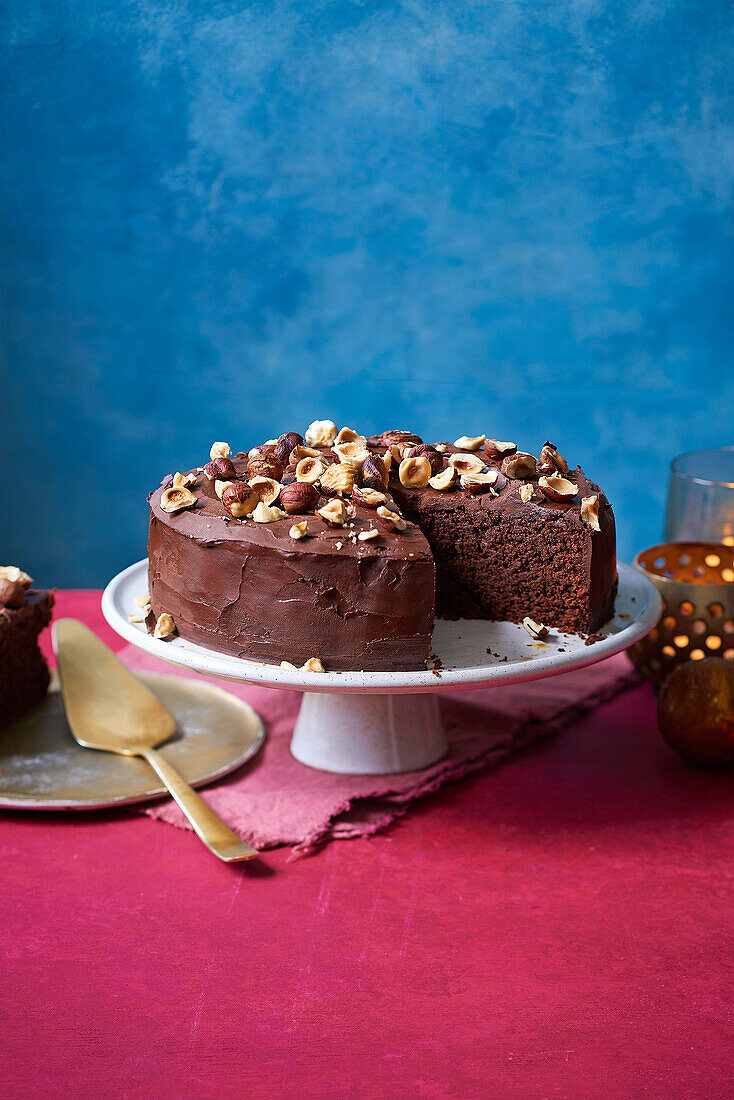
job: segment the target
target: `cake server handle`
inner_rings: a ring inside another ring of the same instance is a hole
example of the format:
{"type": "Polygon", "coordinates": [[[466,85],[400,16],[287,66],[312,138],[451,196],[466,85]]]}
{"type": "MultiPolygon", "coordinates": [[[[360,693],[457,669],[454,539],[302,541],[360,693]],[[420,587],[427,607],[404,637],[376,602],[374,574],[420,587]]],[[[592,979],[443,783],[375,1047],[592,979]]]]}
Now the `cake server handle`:
{"type": "Polygon", "coordinates": [[[138,754],[146,760],[155,771],[202,841],[217,857],[226,862],[240,861],[258,857],[258,852],[236,835],[189,785],[162,755],[156,749],[141,749],[138,754]]]}

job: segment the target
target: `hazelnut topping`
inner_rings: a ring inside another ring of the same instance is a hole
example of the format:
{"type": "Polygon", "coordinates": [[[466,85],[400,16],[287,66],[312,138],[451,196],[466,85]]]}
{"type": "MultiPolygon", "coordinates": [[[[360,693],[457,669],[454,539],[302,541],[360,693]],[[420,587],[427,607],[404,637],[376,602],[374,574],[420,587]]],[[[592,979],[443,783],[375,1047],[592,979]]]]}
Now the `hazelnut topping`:
{"type": "Polygon", "coordinates": [[[431,462],[424,454],[413,457],[407,457],[402,460],[399,467],[399,478],[402,486],[413,488],[423,488],[427,486],[432,474],[431,462]]]}
{"type": "Polygon", "coordinates": [[[538,485],[544,495],[549,499],[556,502],[562,502],[570,500],[577,495],[578,487],[570,481],[560,476],[553,476],[543,477],[539,478],[538,485]]]}
{"type": "Polygon", "coordinates": [[[312,657],[305,662],[298,671],[304,671],[318,673],[325,673],[325,669],[320,659],[315,657],[312,657]]]}
{"type": "Polygon", "coordinates": [[[230,485],[234,484],[234,482],[227,480],[217,480],[214,484],[215,492],[220,501],[224,492],[230,485]]]}
{"type": "Polygon", "coordinates": [[[196,496],[183,486],[177,487],[172,486],[162,492],[160,502],[160,506],[162,510],[168,513],[174,513],[192,507],[197,501],[196,496]]]}
{"type": "Polygon", "coordinates": [[[406,453],[405,458],[416,457],[422,455],[427,458],[431,466],[431,471],[432,475],[439,473],[443,467],[443,461],[441,453],[434,447],[426,444],[420,444],[409,449],[406,453]]]}
{"type": "Polygon", "coordinates": [[[540,452],[539,459],[540,464],[552,468],[562,474],[566,474],[570,471],[568,465],[565,459],[550,442],[546,441],[543,446],[540,452]]]}
{"type": "Polygon", "coordinates": [[[385,504],[386,498],[384,493],[365,486],[361,488],[355,486],[352,493],[352,498],[353,502],[368,508],[375,509],[381,504],[385,504]]]}
{"type": "Polygon", "coordinates": [[[9,565],[4,566],[0,566],[0,579],[20,583],[25,590],[29,588],[33,585],[33,580],[28,574],[21,570],[17,566],[9,565]]]}
{"type": "Polygon", "coordinates": [[[321,458],[321,452],[311,447],[301,445],[294,448],[289,457],[289,462],[292,464],[297,464],[304,458],[321,458]]]}
{"type": "Polygon", "coordinates": [[[330,447],[335,442],[337,434],[337,428],[333,421],[327,420],[315,421],[310,425],[305,434],[305,443],[311,447],[330,447]]]}
{"type": "Polygon", "coordinates": [[[520,486],[519,485],[518,494],[520,498],[524,503],[528,503],[532,498],[534,490],[531,484],[526,483],[520,486]]]}
{"type": "Polygon", "coordinates": [[[369,452],[360,443],[352,442],[345,443],[337,444],[332,448],[334,454],[337,456],[340,463],[352,466],[356,473],[360,472],[366,459],[369,457],[369,452]]]}
{"type": "Polygon", "coordinates": [[[154,639],[165,640],[171,637],[176,633],[176,629],[174,621],[170,614],[166,613],[162,613],[156,620],[153,632],[154,639]]]}
{"type": "Polygon", "coordinates": [[[463,451],[473,452],[478,450],[486,440],[484,435],[474,437],[463,436],[454,441],[454,446],[463,451]]]}
{"type": "Polygon", "coordinates": [[[210,480],[231,480],[237,477],[237,472],[230,458],[225,456],[218,456],[204,466],[204,472],[210,480]]]}
{"type": "Polygon", "coordinates": [[[214,442],[211,447],[210,452],[210,460],[213,460],[219,457],[228,457],[231,453],[231,447],[225,442],[214,442]]]}
{"type": "Polygon", "coordinates": [[[26,591],[23,585],[19,581],[15,581],[4,578],[0,580],[0,607],[2,607],[14,610],[22,608],[26,602],[26,591]]]}
{"type": "Polygon", "coordinates": [[[278,507],[272,507],[260,501],[256,506],[250,517],[254,522],[262,524],[268,524],[276,521],[285,518],[286,513],[278,507]]]}
{"type": "Polygon", "coordinates": [[[312,510],[318,502],[320,494],[313,484],[302,481],[297,481],[280,489],[280,502],[283,509],[289,514],[302,514],[312,510]]]}
{"type": "Polygon", "coordinates": [[[449,466],[454,468],[460,473],[466,473],[472,471],[478,471],[484,469],[484,464],[480,458],[474,454],[461,452],[449,456],[449,466]]]}
{"type": "Polygon", "coordinates": [[[273,454],[257,456],[248,460],[247,469],[247,475],[249,479],[259,476],[270,478],[277,481],[281,481],[283,474],[283,465],[273,454]]]}
{"type": "Polygon", "coordinates": [[[404,519],[396,512],[392,511],[386,507],[380,506],[377,510],[377,515],[379,518],[380,526],[389,531],[401,532],[405,530],[407,525],[404,519]]]}
{"type": "Polygon", "coordinates": [[[298,540],[306,536],[308,527],[306,519],[292,525],[289,531],[289,535],[293,540],[298,540]]]}
{"type": "Polygon", "coordinates": [[[509,441],[501,441],[494,439],[487,439],[484,444],[484,452],[487,457],[496,460],[500,460],[517,452],[517,444],[509,441]]]}
{"type": "Polygon", "coordinates": [[[450,466],[435,475],[430,479],[428,484],[433,488],[440,491],[444,491],[449,489],[454,486],[458,478],[458,473],[455,467],[450,466]]]}
{"type": "Polygon", "coordinates": [[[288,465],[292,451],[299,446],[303,444],[303,439],[300,434],[293,432],[281,434],[276,444],[273,454],[281,463],[284,466],[288,465]]]}
{"type": "Polygon", "coordinates": [[[537,469],[537,464],[535,458],[530,454],[523,452],[517,452],[516,454],[506,457],[502,460],[501,467],[502,472],[509,478],[520,479],[535,476],[537,469]]]}
{"type": "Polygon", "coordinates": [[[349,427],[343,427],[339,432],[335,441],[337,445],[348,443],[357,443],[362,449],[366,448],[366,438],[349,427]]]}
{"type": "Polygon", "coordinates": [[[362,469],[362,486],[379,491],[388,486],[388,468],[384,460],[376,455],[370,455],[365,459],[362,469]]]}
{"type": "Polygon", "coordinates": [[[313,484],[321,477],[325,469],[324,464],[316,457],[303,457],[297,463],[295,471],[295,475],[298,482],[313,484]]]}
{"type": "Polygon", "coordinates": [[[599,519],[599,498],[597,493],[589,496],[582,498],[581,507],[581,519],[589,526],[591,530],[597,532],[601,530],[599,519]]]}
{"type": "Polygon", "coordinates": [[[338,498],[334,498],[322,507],[318,509],[318,513],[328,525],[338,527],[345,526],[348,516],[346,507],[343,501],[338,498]]]}
{"type": "Polygon", "coordinates": [[[420,444],[424,441],[417,435],[404,430],[393,429],[381,433],[380,438],[383,443],[389,445],[397,442],[401,442],[413,444],[420,444]]]}
{"type": "Polygon", "coordinates": [[[355,480],[355,472],[353,466],[342,463],[338,463],[328,467],[321,476],[320,481],[323,490],[329,495],[336,493],[351,494],[355,480]]]}
{"type": "Polygon", "coordinates": [[[190,473],[183,475],[179,472],[175,472],[173,479],[173,487],[177,488],[180,487],[189,488],[196,484],[196,476],[194,473],[190,473]]]}
{"type": "Polygon", "coordinates": [[[283,489],[281,483],[271,478],[260,476],[256,476],[249,481],[249,485],[254,489],[257,494],[258,498],[268,505],[272,505],[277,500],[283,489]]]}
{"type": "Polygon", "coordinates": [[[373,539],[379,537],[379,531],[375,528],[371,528],[361,532],[357,536],[360,541],[368,541],[373,539]]]}
{"type": "Polygon", "coordinates": [[[461,475],[461,486],[471,494],[476,495],[489,491],[496,482],[499,476],[499,471],[496,468],[485,471],[471,471],[461,475]]]}
{"type": "Polygon", "coordinates": [[[226,486],[221,497],[222,505],[229,514],[235,518],[242,518],[250,514],[255,508],[260,498],[257,489],[249,486],[242,482],[233,482],[226,486]]]}
{"type": "Polygon", "coordinates": [[[548,635],[549,631],[545,625],[537,622],[528,616],[526,616],[522,621],[521,626],[535,639],[540,639],[548,635]]]}

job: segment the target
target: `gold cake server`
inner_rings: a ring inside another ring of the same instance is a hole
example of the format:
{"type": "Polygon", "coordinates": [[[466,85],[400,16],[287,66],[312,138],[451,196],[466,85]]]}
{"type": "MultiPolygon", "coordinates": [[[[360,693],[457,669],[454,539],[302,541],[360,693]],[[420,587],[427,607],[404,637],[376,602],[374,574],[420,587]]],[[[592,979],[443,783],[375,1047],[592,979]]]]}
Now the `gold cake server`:
{"type": "Polygon", "coordinates": [[[159,701],[113,654],[85,625],[74,619],[61,619],[54,623],[53,634],[59,674],[68,723],[77,742],[84,747],[144,758],[155,771],[185,815],[200,838],[216,856],[229,863],[258,857],[258,852],[240,839],[157,751],[156,747],[171,738],[177,729],[174,717],[159,701]]]}

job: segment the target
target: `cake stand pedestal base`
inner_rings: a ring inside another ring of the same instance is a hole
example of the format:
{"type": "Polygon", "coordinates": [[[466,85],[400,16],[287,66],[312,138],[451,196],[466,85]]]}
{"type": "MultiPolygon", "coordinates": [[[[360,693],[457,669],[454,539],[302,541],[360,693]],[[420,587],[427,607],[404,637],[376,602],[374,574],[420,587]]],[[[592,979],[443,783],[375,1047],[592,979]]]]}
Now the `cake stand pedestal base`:
{"type": "Polygon", "coordinates": [[[437,696],[428,694],[332,694],[305,692],[291,742],[291,752],[298,761],[311,767],[335,773],[380,775],[420,770],[434,764],[446,754],[448,746],[441,722],[437,696]]]}

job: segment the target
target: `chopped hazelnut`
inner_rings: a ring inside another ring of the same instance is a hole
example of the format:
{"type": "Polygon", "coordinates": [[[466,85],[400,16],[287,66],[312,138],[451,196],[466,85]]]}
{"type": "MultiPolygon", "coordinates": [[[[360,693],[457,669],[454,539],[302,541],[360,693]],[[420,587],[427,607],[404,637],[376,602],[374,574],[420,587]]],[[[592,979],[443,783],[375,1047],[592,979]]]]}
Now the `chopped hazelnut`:
{"type": "Polygon", "coordinates": [[[354,486],[355,478],[355,472],[353,466],[343,463],[335,463],[327,468],[321,476],[320,483],[325,492],[332,492],[337,493],[350,494],[354,486]]]}
{"type": "Polygon", "coordinates": [[[448,460],[449,466],[454,468],[461,473],[484,469],[484,463],[477,455],[470,453],[460,452],[451,455],[448,460]]]}
{"type": "Polygon", "coordinates": [[[538,623],[528,616],[526,616],[522,621],[521,626],[535,639],[540,639],[548,635],[549,631],[545,625],[538,623]]]}
{"type": "Polygon", "coordinates": [[[192,507],[197,501],[197,497],[186,488],[182,487],[170,487],[163,491],[160,500],[160,506],[162,510],[168,513],[174,513],[192,507]]]}
{"type": "Polygon", "coordinates": [[[370,457],[366,448],[357,442],[345,442],[347,443],[336,444],[332,449],[334,453],[338,456],[339,463],[352,466],[356,473],[360,472],[366,459],[370,457]]]}
{"type": "Polygon", "coordinates": [[[221,499],[225,490],[230,486],[234,484],[234,482],[227,480],[216,480],[214,484],[215,492],[218,498],[221,499]]]}
{"type": "Polygon", "coordinates": [[[357,537],[360,541],[367,541],[379,537],[379,531],[375,528],[371,528],[366,530],[359,533],[357,537]]]}
{"type": "Polygon", "coordinates": [[[443,459],[441,453],[438,452],[435,447],[425,444],[419,444],[409,449],[404,455],[405,458],[411,458],[421,455],[429,460],[431,468],[431,474],[432,476],[440,472],[443,467],[443,459]]]}
{"type": "Polygon", "coordinates": [[[556,502],[563,502],[571,499],[578,494],[578,487],[570,481],[560,476],[539,477],[538,485],[542,493],[549,499],[556,502]]]}
{"type": "Polygon", "coordinates": [[[377,455],[370,454],[365,460],[362,467],[361,476],[362,486],[370,488],[379,491],[387,487],[389,478],[388,471],[388,465],[384,459],[377,455]]]}
{"type": "Polygon", "coordinates": [[[294,449],[303,444],[303,439],[300,434],[293,432],[289,432],[281,435],[277,441],[273,452],[274,456],[279,460],[284,467],[290,462],[290,457],[294,449]]]}
{"type": "Polygon", "coordinates": [[[353,502],[359,505],[370,508],[375,509],[380,505],[385,503],[386,497],[384,493],[365,486],[361,488],[356,486],[353,490],[352,497],[353,502]]]}
{"type": "Polygon", "coordinates": [[[151,594],[147,593],[139,596],[135,596],[133,601],[137,607],[146,608],[150,605],[150,595],[151,594]]]}
{"type": "Polygon", "coordinates": [[[478,450],[486,440],[484,435],[474,437],[463,436],[454,441],[454,446],[463,451],[473,452],[478,450]]]}
{"type": "Polygon", "coordinates": [[[476,495],[486,492],[496,483],[499,475],[498,469],[494,468],[486,471],[470,471],[461,475],[461,486],[470,493],[476,495]]]}
{"type": "Polygon", "coordinates": [[[381,522],[381,526],[387,530],[401,532],[405,530],[407,525],[405,521],[400,514],[391,510],[381,505],[377,510],[377,515],[381,522]]]}
{"type": "Polygon", "coordinates": [[[541,465],[551,467],[562,474],[569,473],[569,468],[565,459],[550,442],[546,441],[541,449],[539,457],[539,461],[541,465]]]}
{"type": "Polygon", "coordinates": [[[293,449],[289,457],[289,462],[296,465],[304,458],[321,458],[321,452],[311,447],[300,445],[293,449]]]}
{"type": "Polygon", "coordinates": [[[176,633],[176,629],[174,621],[169,613],[163,613],[157,618],[153,632],[153,637],[162,641],[171,637],[176,633]]]}
{"type": "Polygon", "coordinates": [[[219,457],[228,457],[231,453],[231,447],[225,442],[214,442],[211,447],[210,452],[210,460],[213,461],[219,457]]]}
{"type": "Polygon", "coordinates": [[[273,504],[278,498],[283,488],[282,484],[278,481],[272,478],[264,476],[255,476],[249,480],[249,486],[255,490],[260,500],[267,505],[273,504]]]}
{"type": "Polygon", "coordinates": [[[286,670],[295,672],[299,671],[297,667],[290,662],[284,660],[280,662],[280,668],[286,670]]]}
{"type": "Polygon", "coordinates": [[[179,472],[175,472],[173,479],[173,487],[176,488],[180,487],[189,488],[196,483],[196,476],[194,473],[190,473],[183,475],[179,472]]]}
{"type": "Polygon", "coordinates": [[[499,460],[517,453],[517,444],[509,441],[501,441],[494,439],[486,439],[484,446],[484,451],[486,456],[495,460],[499,460]]]}
{"type": "Polygon", "coordinates": [[[19,583],[26,589],[30,588],[33,584],[33,580],[28,574],[21,570],[17,566],[8,565],[4,566],[0,566],[0,579],[7,580],[19,583]]]}
{"type": "Polygon", "coordinates": [[[2,578],[0,581],[0,607],[15,610],[22,608],[26,603],[26,590],[20,582],[2,578]]]}
{"type": "Polygon", "coordinates": [[[320,659],[315,657],[312,657],[305,662],[301,667],[299,671],[305,671],[317,673],[323,673],[326,671],[320,659]]]}
{"type": "Polygon", "coordinates": [[[283,475],[283,464],[276,458],[274,454],[266,454],[268,455],[257,456],[248,460],[247,469],[247,475],[250,480],[258,476],[271,478],[279,482],[283,475]]]}
{"type": "Polygon", "coordinates": [[[335,441],[337,445],[348,443],[357,443],[362,449],[366,448],[366,438],[349,427],[343,427],[339,432],[335,441]]]}
{"type": "Polygon", "coordinates": [[[322,475],[325,469],[324,465],[318,457],[309,456],[305,456],[297,462],[295,473],[297,481],[312,484],[316,482],[322,475]]]}
{"type": "Polygon", "coordinates": [[[433,488],[440,491],[445,491],[454,486],[458,478],[458,471],[454,466],[449,466],[429,479],[428,484],[433,488]]]}
{"type": "Polygon", "coordinates": [[[444,454],[448,448],[446,444],[442,443],[434,443],[434,449],[441,454],[444,454]]]}
{"type": "Polygon", "coordinates": [[[521,479],[534,476],[537,470],[536,458],[528,453],[522,452],[517,452],[516,454],[503,458],[501,465],[501,470],[508,478],[521,479]]]}
{"type": "Polygon", "coordinates": [[[418,455],[413,457],[407,457],[402,460],[399,467],[399,478],[402,485],[406,487],[417,488],[423,488],[427,486],[432,474],[431,463],[425,455],[418,455]]]}
{"type": "Polygon", "coordinates": [[[343,501],[337,497],[328,502],[317,511],[324,521],[331,526],[340,527],[346,525],[348,515],[346,507],[343,501]]]}
{"type": "Polygon", "coordinates": [[[270,506],[261,501],[256,506],[250,517],[254,522],[262,524],[268,524],[286,517],[286,513],[279,508],[270,506]]]}
{"type": "Polygon", "coordinates": [[[533,494],[533,486],[527,483],[520,486],[518,490],[518,494],[520,498],[524,503],[528,503],[531,499],[533,494]]]}
{"type": "Polygon", "coordinates": [[[311,447],[331,447],[335,441],[337,433],[337,428],[333,421],[327,420],[315,421],[310,425],[305,434],[305,443],[311,447]]]}
{"type": "Polygon", "coordinates": [[[289,535],[293,540],[298,540],[304,537],[307,533],[307,529],[308,525],[306,520],[304,520],[292,525],[289,531],[289,535]]]}
{"type": "Polygon", "coordinates": [[[581,518],[592,530],[597,532],[601,530],[599,520],[599,498],[597,493],[589,496],[582,498],[581,507],[581,518]]]}

